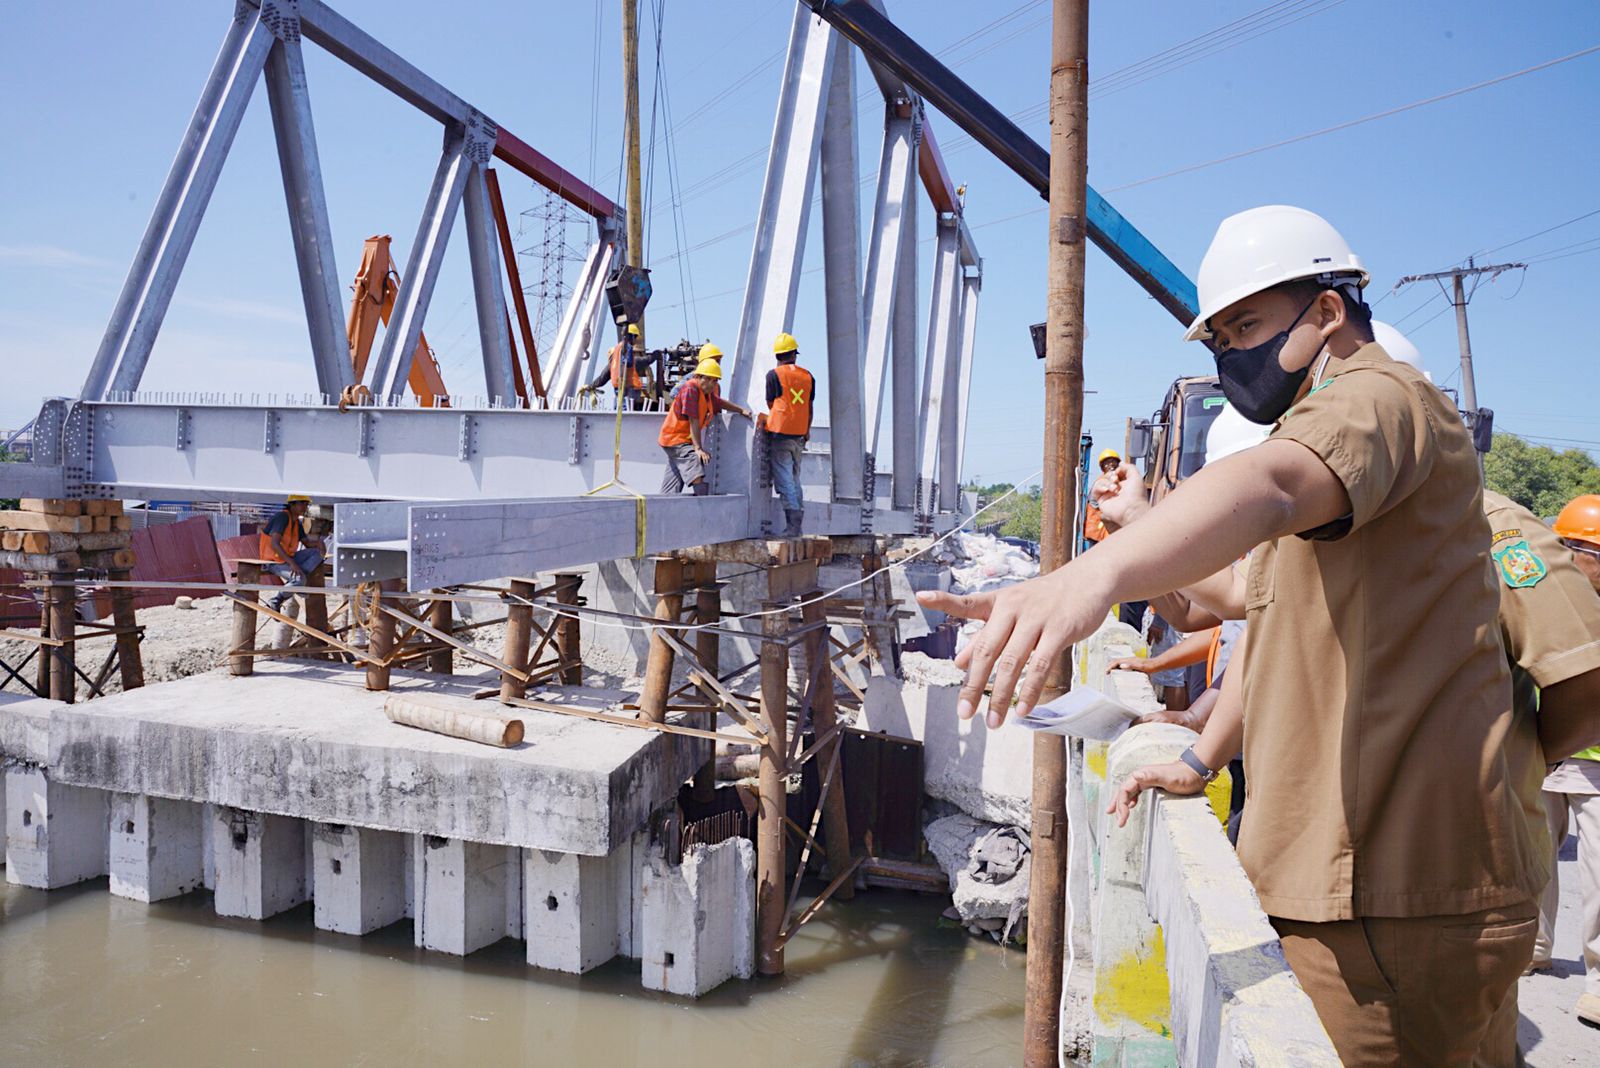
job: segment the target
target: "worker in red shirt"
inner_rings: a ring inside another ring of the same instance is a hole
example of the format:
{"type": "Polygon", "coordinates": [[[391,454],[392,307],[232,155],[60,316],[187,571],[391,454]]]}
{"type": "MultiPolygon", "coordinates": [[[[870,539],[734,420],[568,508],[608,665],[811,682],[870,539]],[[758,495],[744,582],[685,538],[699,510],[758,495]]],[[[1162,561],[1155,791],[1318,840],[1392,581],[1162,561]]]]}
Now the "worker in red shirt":
{"type": "Polygon", "coordinates": [[[705,476],[711,456],[705,430],[716,413],[722,410],[731,410],[747,419],[753,417],[748,409],[720,397],[716,389],[722,373],[718,360],[705,354],[705,349],[715,347],[709,345],[702,347],[700,360],[695,372],[682,383],[674,394],[657,439],[666,456],[667,464],[661,487],[662,494],[678,494],[687,484],[694,495],[709,495],[709,484],[705,476]]]}
{"type": "Polygon", "coordinates": [[[803,448],[810,435],[815,397],[815,380],[811,373],[798,365],[798,343],[790,333],[779,333],[773,348],[778,365],[768,372],[766,379],[766,398],[769,411],[757,425],[768,433],[768,462],[773,487],[783,503],[786,518],[785,537],[800,536],[803,527],[804,505],[800,481],[800,465],[803,448]]]}

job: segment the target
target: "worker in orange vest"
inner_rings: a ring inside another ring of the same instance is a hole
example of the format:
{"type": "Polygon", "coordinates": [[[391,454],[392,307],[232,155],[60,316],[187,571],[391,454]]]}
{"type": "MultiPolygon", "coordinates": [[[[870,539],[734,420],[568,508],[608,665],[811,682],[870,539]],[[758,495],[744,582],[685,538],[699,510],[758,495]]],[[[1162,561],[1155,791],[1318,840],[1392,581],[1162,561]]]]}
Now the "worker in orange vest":
{"type": "Polygon", "coordinates": [[[284,508],[275,514],[258,534],[258,549],[260,557],[268,562],[265,569],[283,581],[284,590],[267,601],[269,607],[282,612],[286,601],[289,605],[287,615],[298,616],[298,600],[291,600],[294,595],[293,587],[305,586],[307,575],[323,564],[325,547],[323,540],[308,534],[303,524],[311,498],[305,495],[292,494],[287,497],[284,508]]]}
{"type": "Polygon", "coordinates": [[[803,448],[810,435],[815,397],[815,378],[798,364],[798,343],[790,333],[781,333],[773,346],[778,365],[768,372],[766,379],[766,398],[769,411],[758,424],[768,434],[768,462],[773,487],[783,503],[786,518],[785,537],[799,536],[802,532],[804,505],[800,481],[800,465],[803,448]]]}
{"type": "Polygon", "coordinates": [[[590,384],[591,388],[597,388],[608,381],[616,393],[619,401],[636,410],[642,406],[644,382],[638,370],[638,362],[643,353],[635,352],[635,346],[642,344],[640,326],[630,322],[621,340],[609,350],[607,364],[590,384]]]}
{"type": "Polygon", "coordinates": [[[720,363],[705,350],[716,348],[708,344],[701,349],[701,358],[694,372],[677,388],[665,416],[657,439],[668,460],[660,491],[665,494],[678,494],[687,484],[694,495],[708,495],[710,486],[706,479],[706,466],[712,460],[704,430],[719,411],[731,410],[749,420],[751,412],[736,403],[722,399],[716,389],[722,375],[720,363]]]}

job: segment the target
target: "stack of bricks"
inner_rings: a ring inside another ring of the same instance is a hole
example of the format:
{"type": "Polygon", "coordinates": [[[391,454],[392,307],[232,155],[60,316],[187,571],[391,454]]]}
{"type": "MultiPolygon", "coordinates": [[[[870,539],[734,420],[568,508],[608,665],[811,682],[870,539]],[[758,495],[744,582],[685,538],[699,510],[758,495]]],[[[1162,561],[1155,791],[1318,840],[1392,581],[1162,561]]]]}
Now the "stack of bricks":
{"type": "Polygon", "coordinates": [[[123,514],[123,502],[110,500],[22,499],[19,510],[0,512],[0,566],[36,573],[56,573],[76,571],[81,568],[124,571],[133,566],[134,556],[131,546],[131,518],[123,514]]]}

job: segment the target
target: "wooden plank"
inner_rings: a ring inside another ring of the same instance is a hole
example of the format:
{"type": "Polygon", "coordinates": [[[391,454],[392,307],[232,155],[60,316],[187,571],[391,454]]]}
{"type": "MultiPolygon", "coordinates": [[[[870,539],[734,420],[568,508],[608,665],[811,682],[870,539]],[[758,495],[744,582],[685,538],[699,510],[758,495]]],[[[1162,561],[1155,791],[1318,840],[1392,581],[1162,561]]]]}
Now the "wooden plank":
{"type": "Polygon", "coordinates": [[[93,531],[99,533],[106,533],[111,531],[112,527],[112,521],[110,517],[102,515],[91,517],[93,531]]]}
{"type": "Polygon", "coordinates": [[[123,570],[129,569],[134,565],[136,558],[133,549],[119,549],[94,552],[85,552],[80,554],[81,566],[98,569],[123,570]]]}
{"type": "Polygon", "coordinates": [[[0,550],[11,552],[22,551],[23,547],[22,532],[14,531],[4,531],[0,536],[0,550]]]}
{"type": "Polygon", "coordinates": [[[943,895],[950,893],[950,882],[943,870],[933,865],[879,858],[867,858],[861,866],[861,872],[868,885],[943,895]]]}
{"type": "Polygon", "coordinates": [[[94,520],[90,517],[19,510],[0,511],[0,529],[41,531],[65,533],[87,533],[93,530],[94,520]]]}
{"type": "Polygon", "coordinates": [[[72,499],[47,499],[23,498],[19,503],[19,507],[23,510],[35,513],[75,517],[83,514],[81,501],[72,499]]]}

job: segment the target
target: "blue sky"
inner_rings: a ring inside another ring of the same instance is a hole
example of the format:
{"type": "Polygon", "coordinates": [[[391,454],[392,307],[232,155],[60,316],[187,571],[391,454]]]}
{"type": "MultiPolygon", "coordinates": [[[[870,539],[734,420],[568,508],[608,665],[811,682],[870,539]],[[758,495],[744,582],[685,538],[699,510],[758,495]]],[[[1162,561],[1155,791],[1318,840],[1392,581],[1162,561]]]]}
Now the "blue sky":
{"type": "MultiPolygon", "coordinates": [[[[1584,0],[1547,0],[1509,17],[1504,4],[1304,0],[1274,7],[1275,23],[1145,77],[1111,74],[1271,6],[1267,0],[1123,0],[1094,7],[1090,78],[1108,80],[1091,99],[1090,181],[1191,275],[1219,219],[1249,206],[1282,201],[1321,211],[1340,228],[1372,269],[1374,299],[1403,274],[1436,270],[1600,208],[1600,53],[1328,135],[1117,191],[1118,187],[1445,93],[1600,44],[1600,6],[1584,0]]],[[[7,371],[0,427],[25,422],[42,397],[76,392],[231,12],[232,0],[169,0],[136,19],[126,4],[8,5],[0,45],[0,136],[10,148],[0,181],[0,349],[7,371]]],[[[660,54],[684,199],[676,226],[665,179],[666,141],[659,150],[648,246],[657,290],[650,320],[654,342],[686,334],[732,347],[756,207],[793,3],[788,0],[666,0],[660,54]],[[680,226],[690,253],[675,259],[680,226]]],[[[622,141],[617,0],[453,5],[337,0],[334,6],[528,142],[614,196],[622,141]]],[[[192,254],[144,382],[148,389],[309,391],[312,375],[265,95],[258,89],[192,254]]],[[[1600,387],[1589,275],[1600,262],[1600,214],[1490,254],[1542,261],[1481,288],[1470,310],[1480,403],[1496,408],[1500,429],[1595,445],[1600,387]]],[[[1042,377],[1025,328],[1043,315],[1046,244],[1040,198],[944,120],[934,118],[954,179],[968,184],[967,215],[986,265],[966,475],[1008,481],[1037,471],[1043,418],[1042,377]]],[[[341,276],[352,275],[365,236],[391,232],[403,263],[440,146],[439,128],[308,43],[306,59],[341,276]]],[[[1150,413],[1173,376],[1207,371],[1209,358],[1102,255],[1091,250],[1087,288],[1086,425],[1101,443],[1120,444],[1126,416],[1150,413]]],[[[966,78],[1041,141],[1047,137],[1048,3],[888,2],[892,17],[966,78]]],[[[458,229],[426,326],[453,389],[479,393],[481,376],[462,234],[458,229]]],[[[1384,299],[1377,313],[1414,337],[1441,383],[1454,384],[1455,321],[1434,291],[1418,287],[1384,299]]],[[[821,357],[821,274],[806,274],[793,331],[821,357]]],[[[647,130],[656,91],[654,4],[645,0],[643,95],[647,130]]],[[[529,182],[500,168],[512,219],[544,199],[529,182]]],[[[869,98],[860,109],[863,166],[875,165],[882,112],[869,98]]],[[[820,264],[820,213],[814,213],[809,266],[820,264]]]]}

